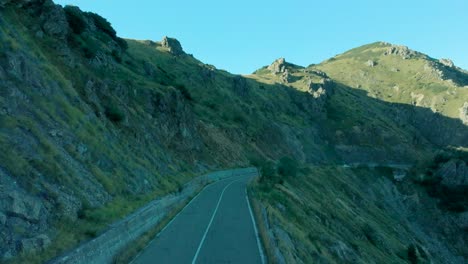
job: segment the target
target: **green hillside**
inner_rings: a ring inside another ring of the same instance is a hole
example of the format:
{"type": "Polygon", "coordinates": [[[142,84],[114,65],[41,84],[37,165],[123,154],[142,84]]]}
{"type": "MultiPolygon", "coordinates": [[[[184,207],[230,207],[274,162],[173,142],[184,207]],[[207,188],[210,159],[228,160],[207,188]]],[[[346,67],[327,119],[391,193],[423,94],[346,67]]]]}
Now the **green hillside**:
{"type": "MultiPolygon", "coordinates": [[[[463,155],[468,147],[468,129],[463,104],[468,101],[468,76],[465,71],[404,48],[381,43],[372,44],[355,49],[319,64],[306,67],[298,66],[280,59],[248,76],[234,75],[201,62],[185,52],[177,39],[165,38],[161,41],[121,39],[109,23],[99,15],[68,6],[63,8],[48,0],[0,1],[0,179],[0,260],[13,263],[41,263],[97,235],[110,224],[155,198],[177,191],[181,185],[197,175],[213,170],[254,165],[262,169],[263,175],[250,191],[270,223],[264,234],[270,233],[270,261],[285,259],[286,263],[315,262],[334,263],[405,262],[413,252],[420,260],[440,262],[444,258],[456,263],[468,256],[464,222],[465,204],[458,210],[439,204],[445,193],[437,170],[456,160],[454,177],[462,172],[463,155]],[[395,163],[413,167],[403,182],[394,181],[395,163]],[[449,158],[434,164],[434,155],[443,151],[449,158]],[[427,181],[436,191],[432,196],[427,181]]],[[[457,183],[453,190],[461,190],[467,183],[457,183]]]]}

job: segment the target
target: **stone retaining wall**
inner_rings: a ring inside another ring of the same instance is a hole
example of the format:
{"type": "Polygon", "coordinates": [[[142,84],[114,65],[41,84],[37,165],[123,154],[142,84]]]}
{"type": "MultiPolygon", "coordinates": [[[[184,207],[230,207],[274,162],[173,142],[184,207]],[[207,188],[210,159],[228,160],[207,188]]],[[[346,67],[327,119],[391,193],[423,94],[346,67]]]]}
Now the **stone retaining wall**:
{"type": "Polygon", "coordinates": [[[175,206],[188,199],[195,193],[197,189],[211,182],[237,176],[250,174],[257,175],[257,168],[244,168],[242,169],[237,169],[214,172],[196,178],[185,184],[181,192],[177,194],[171,194],[153,201],[144,206],[125,218],[111,225],[109,229],[97,237],[83,244],[61,256],[54,259],[48,262],[49,264],[76,263],[90,264],[91,263],[112,263],[113,258],[119,251],[144,233],[158,224],[175,206]]]}

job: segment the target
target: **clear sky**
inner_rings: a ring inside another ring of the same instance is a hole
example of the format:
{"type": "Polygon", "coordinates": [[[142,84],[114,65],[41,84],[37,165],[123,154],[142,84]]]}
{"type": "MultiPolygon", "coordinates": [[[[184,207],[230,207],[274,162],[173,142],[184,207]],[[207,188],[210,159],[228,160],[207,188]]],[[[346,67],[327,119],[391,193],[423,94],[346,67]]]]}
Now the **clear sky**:
{"type": "Polygon", "coordinates": [[[205,62],[234,73],[246,74],[271,63],[276,58],[285,57],[287,61],[304,66],[321,61],[355,47],[377,41],[382,41],[405,45],[436,58],[451,58],[457,66],[468,70],[468,0],[394,0],[390,1],[374,0],[241,0],[229,1],[217,0],[165,1],[155,0],[53,0],[61,5],[70,4],[78,6],[83,10],[98,13],[110,21],[120,36],[126,38],[160,40],[165,35],[177,38],[186,52],[205,62]]]}

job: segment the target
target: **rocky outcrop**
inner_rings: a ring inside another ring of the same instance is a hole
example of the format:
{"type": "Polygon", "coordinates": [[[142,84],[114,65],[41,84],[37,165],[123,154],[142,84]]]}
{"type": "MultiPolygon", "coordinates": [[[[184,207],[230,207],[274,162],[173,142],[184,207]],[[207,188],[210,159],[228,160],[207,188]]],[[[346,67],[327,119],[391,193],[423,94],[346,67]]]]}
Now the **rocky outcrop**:
{"type": "Polygon", "coordinates": [[[44,10],[40,16],[40,20],[42,21],[42,30],[50,36],[63,40],[65,40],[69,32],[69,25],[64,11],[62,7],[58,5],[56,5],[51,2],[47,1],[43,9],[44,10]]]}
{"type": "Polygon", "coordinates": [[[170,38],[166,36],[164,36],[161,42],[162,47],[163,47],[169,50],[170,53],[176,56],[182,55],[185,54],[180,43],[177,39],[173,38],[170,38]]]}
{"type": "Polygon", "coordinates": [[[387,49],[384,53],[385,56],[391,55],[395,55],[399,56],[404,59],[409,59],[414,57],[417,53],[414,51],[405,46],[392,45],[392,46],[387,48],[387,49]]]}
{"type": "Polygon", "coordinates": [[[327,78],[323,78],[319,83],[315,83],[310,80],[308,83],[308,93],[312,95],[316,99],[320,98],[324,98],[333,94],[333,91],[334,83],[331,79],[327,78]]]}
{"type": "Polygon", "coordinates": [[[468,102],[465,102],[461,108],[459,110],[459,116],[462,121],[465,125],[468,125],[468,102]]]}
{"type": "Polygon", "coordinates": [[[448,67],[455,67],[455,66],[452,60],[443,58],[438,60],[439,62],[440,63],[448,67]]]}
{"type": "Polygon", "coordinates": [[[266,68],[271,71],[273,74],[277,74],[286,72],[286,62],[284,58],[280,58],[276,60],[266,68]]]}

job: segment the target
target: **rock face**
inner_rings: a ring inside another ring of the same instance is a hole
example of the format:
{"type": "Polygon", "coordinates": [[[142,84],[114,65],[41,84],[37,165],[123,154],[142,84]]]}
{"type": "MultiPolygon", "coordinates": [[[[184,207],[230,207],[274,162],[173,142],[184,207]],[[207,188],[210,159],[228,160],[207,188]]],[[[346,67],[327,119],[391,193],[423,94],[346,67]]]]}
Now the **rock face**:
{"type": "Polygon", "coordinates": [[[465,125],[468,125],[468,102],[465,102],[461,108],[459,110],[459,114],[460,112],[459,116],[462,121],[465,125]]]}
{"type": "Polygon", "coordinates": [[[268,70],[269,70],[274,74],[284,73],[287,71],[286,66],[286,62],[284,58],[280,58],[276,60],[272,63],[272,64],[268,66],[268,70]]]}
{"type": "Polygon", "coordinates": [[[180,43],[177,39],[173,38],[170,38],[166,36],[162,39],[161,43],[162,47],[166,48],[168,49],[170,53],[177,56],[185,54],[180,43]]]}

